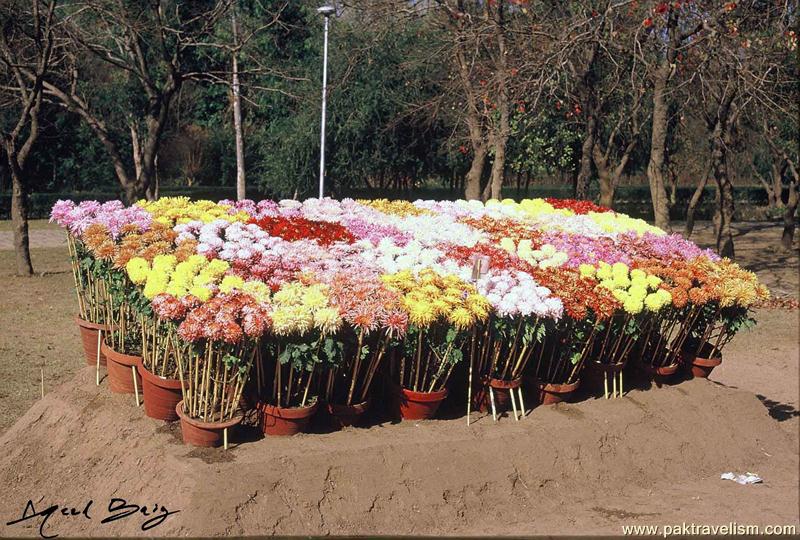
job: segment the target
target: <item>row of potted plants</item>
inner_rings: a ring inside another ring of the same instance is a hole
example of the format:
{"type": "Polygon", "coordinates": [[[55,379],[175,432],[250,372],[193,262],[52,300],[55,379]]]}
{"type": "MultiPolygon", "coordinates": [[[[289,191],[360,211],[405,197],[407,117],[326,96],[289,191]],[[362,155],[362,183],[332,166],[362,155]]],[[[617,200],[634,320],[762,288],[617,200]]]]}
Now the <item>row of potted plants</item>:
{"type": "MultiPolygon", "coordinates": [[[[165,421],[180,420],[184,442],[199,446],[218,446],[227,442],[227,430],[240,422],[248,411],[257,411],[262,432],[270,436],[285,436],[307,431],[313,416],[322,409],[330,425],[336,428],[356,425],[370,406],[371,393],[365,391],[379,376],[388,389],[384,408],[396,419],[413,420],[433,418],[452,387],[464,391],[465,380],[449,384],[455,363],[426,365],[422,360],[416,372],[413,363],[427,355],[412,356],[404,363],[404,353],[399,347],[388,350],[389,362],[383,366],[374,362],[379,355],[362,354],[363,376],[343,378],[342,398],[353,386],[355,399],[335,399],[337,369],[327,359],[342,352],[339,345],[328,341],[312,347],[304,343],[252,342],[240,347],[212,343],[202,348],[183,345],[168,328],[143,349],[140,356],[117,352],[122,343],[115,328],[106,331],[100,345],[106,356],[109,388],[114,393],[135,394],[137,402],[143,401],[146,416],[165,421]],[[428,380],[435,370],[447,374],[437,380],[428,380]],[[409,380],[409,373],[420,377],[415,381],[409,380]],[[403,363],[412,365],[404,370],[398,367],[403,363]]],[[[562,341],[559,333],[532,348],[533,354],[552,358],[508,376],[482,377],[474,387],[473,405],[496,415],[513,408],[515,418],[522,417],[527,410],[525,395],[529,406],[555,404],[602,391],[596,380],[586,376],[582,395],[578,393],[581,376],[586,373],[585,357],[573,364],[552,353],[562,341]],[[565,383],[547,383],[541,378],[566,368],[565,383]]],[[[679,353],[675,369],[659,370],[637,355],[617,373],[632,373],[639,385],[643,380],[663,384],[670,381],[680,365],[687,377],[706,377],[721,360],[721,356],[701,357],[689,349],[679,353]]],[[[489,373],[513,373],[511,364],[521,365],[520,356],[509,355],[489,373]]],[[[87,355],[87,362],[95,364],[95,353],[87,355]]],[[[159,323],[148,322],[144,324],[157,327],[159,323]]],[[[141,344],[149,336],[145,330],[141,344]]],[[[619,395],[624,393],[620,382],[619,395]]]]}
{"type": "Polygon", "coordinates": [[[220,438],[201,434],[239,421],[245,408],[259,411],[265,433],[291,433],[304,430],[315,411],[328,415],[339,427],[355,423],[370,406],[376,387],[390,389],[388,401],[396,417],[429,418],[448,394],[467,398],[467,419],[473,406],[497,414],[508,407],[518,419],[532,402],[554,402],[579,387],[602,388],[606,397],[624,394],[629,363],[656,380],[675,374],[680,364],[698,363],[697,373],[710,369],[734,334],[752,323],[751,306],[768,295],[752,274],[685,241],[604,209],[536,200],[498,204],[324,200],[227,203],[165,199],[137,205],[59,202],[52,217],[67,229],[85,351],[99,370],[102,358],[108,357],[112,391],[143,391],[147,415],[181,420],[186,438],[197,444],[217,444],[220,438]],[[173,402],[149,397],[161,393],[173,402]]]}

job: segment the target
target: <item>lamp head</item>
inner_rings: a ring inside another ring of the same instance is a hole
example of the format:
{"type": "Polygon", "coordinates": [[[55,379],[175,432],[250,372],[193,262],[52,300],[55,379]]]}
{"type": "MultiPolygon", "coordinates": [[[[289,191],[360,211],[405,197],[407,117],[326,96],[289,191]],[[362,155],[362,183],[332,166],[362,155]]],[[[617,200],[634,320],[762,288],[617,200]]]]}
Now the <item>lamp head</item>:
{"type": "Polygon", "coordinates": [[[334,7],[329,5],[324,5],[326,6],[318,7],[317,12],[324,16],[326,18],[334,14],[336,10],[335,9],[334,7]]]}

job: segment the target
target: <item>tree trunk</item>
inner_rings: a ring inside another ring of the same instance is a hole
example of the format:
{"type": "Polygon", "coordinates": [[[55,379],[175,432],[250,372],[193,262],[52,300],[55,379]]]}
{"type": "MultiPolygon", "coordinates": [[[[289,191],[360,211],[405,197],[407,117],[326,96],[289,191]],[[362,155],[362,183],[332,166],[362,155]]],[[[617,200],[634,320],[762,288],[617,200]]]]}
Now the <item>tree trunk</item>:
{"type": "Polygon", "coordinates": [[[708,181],[710,171],[704,175],[698,184],[689,202],[687,209],[685,232],[684,234],[687,239],[690,238],[693,233],[695,211],[702,198],[703,193],[708,181]]]}
{"type": "Polygon", "coordinates": [[[782,234],[782,246],[788,250],[792,249],[794,237],[795,224],[796,220],[795,216],[798,205],[799,195],[798,197],[797,182],[792,181],[789,186],[789,194],[788,201],[785,207],[783,216],[784,222],[784,226],[782,234]]]}
{"type": "Polygon", "coordinates": [[[12,184],[11,214],[16,263],[16,275],[29,276],[33,274],[33,270],[30,253],[28,225],[28,203],[27,194],[22,176],[23,172],[16,164],[16,156],[8,154],[12,184]]]}
{"type": "Polygon", "coordinates": [[[723,176],[717,179],[718,190],[720,191],[720,216],[721,218],[719,231],[717,239],[717,251],[721,256],[733,259],[735,257],[733,236],[732,229],[732,223],[734,211],[733,186],[728,175],[727,166],[723,176]]]}
{"type": "Polygon", "coordinates": [[[781,157],[773,157],[771,167],[772,195],[774,198],[774,204],[777,208],[781,208],[784,206],[783,197],[782,173],[781,169],[777,164],[781,162],[775,160],[781,157]]]}
{"type": "Polygon", "coordinates": [[[485,145],[479,145],[474,150],[474,154],[470,168],[466,175],[465,184],[465,196],[466,200],[481,200],[481,180],[487,153],[485,145]]]}
{"type": "MultiPolygon", "coordinates": [[[[734,212],[733,190],[727,164],[727,144],[719,134],[722,129],[715,129],[712,153],[711,166],[717,189],[717,209],[715,217],[716,250],[722,257],[734,258],[734,248],[732,230],[731,226],[734,212]]],[[[718,125],[726,119],[718,120],[718,125]]]]}
{"type": "MultiPolygon", "coordinates": [[[[238,67],[237,53],[235,50],[232,56],[232,78],[233,110],[235,137],[235,144],[237,171],[237,179],[236,183],[237,191],[237,200],[241,201],[246,198],[244,160],[244,148],[242,128],[241,102],[238,67]]],[[[237,43],[237,25],[234,8],[232,11],[232,27],[234,42],[235,46],[237,43]]]]}
{"type": "Polygon", "coordinates": [[[507,99],[503,96],[500,100],[500,133],[496,134],[494,141],[494,158],[491,171],[491,178],[490,182],[492,199],[502,200],[502,187],[504,183],[505,163],[505,152],[510,130],[509,121],[509,115],[507,99]]]}
{"type": "Polygon", "coordinates": [[[667,83],[670,77],[671,67],[663,64],[658,70],[654,78],[651,144],[650,158],[647,169],[647,173],[656,226],[669,232],[669,210],[668,197],[665,187],[663,173],[665,154],[665,148],[668,125],[668,106],[666,92],[667,83]]]}
{"type": "Polygon", "coordinates": [[[596,142],[592,150],[593,161],[598,174],[600,196],[599,205],[612,208],[616,184],[607,158],[600,149],[596,142]]]}
{"type": "Polygon", "coordinates": [[[504,181],[505,155],[505,141],[499,142],[495,145],[495,154],[491,172],[491,199],[502,200],[502,188],[504,181]]]}
{"type": "Polygon", "coordinates": [[[581,200],[587,200],[589,197],[589,187],[592,169],[592,153],[595,145],[596,129],[596,120],[593,114],[589,114],[587,117],[584,134],[584,139],[582,144],[580,166],[575,185],[575,198],[581,200]]]}

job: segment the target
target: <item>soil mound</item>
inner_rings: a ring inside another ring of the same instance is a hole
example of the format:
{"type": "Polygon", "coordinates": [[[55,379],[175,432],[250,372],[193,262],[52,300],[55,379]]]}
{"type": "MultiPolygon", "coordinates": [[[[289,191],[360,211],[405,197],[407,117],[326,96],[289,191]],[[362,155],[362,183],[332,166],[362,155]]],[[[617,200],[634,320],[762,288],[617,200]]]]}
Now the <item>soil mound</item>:
{"type": "Polygon", "coordinates": [[[464,419],[384,424],[341,432],[259,440],[232,445],[228,451],[194,449],[181,444],[179,426],[147,419],[128,396],[111,395],[105,387],[95,387],[93,370],[88,368],[38,402],[0,439],[0,502],[2,535],[37,535],[44,515],[7,526],[21,517],[29,499],[38,513],[59,504],[42,529],[45,534],[67,536],[318,534],[533,534],[604,532],[620,534],[622,524],[728,523],[781,524],[798,522],[798,451],[793,438],[780,427],[754,395],[701,379],[645,392],[633,391],[623,399],[590,401],[537,408],[519,423],[505,416],[497,423],[485,416],[467,428],[464,419]],[[724,471],[759,473],[765,483],[748,487],[718,479],[724,471]],[[146,510],[102,524],[103,519],[135,507],[109,512],[109,504],[122,505],[116,498],[146,510]],[[143,533],[141,525],[162,512],[162,505],[173,513],[143,533]],[[61,507],[74,508],[77,516],[62,516],[61,507]]]}

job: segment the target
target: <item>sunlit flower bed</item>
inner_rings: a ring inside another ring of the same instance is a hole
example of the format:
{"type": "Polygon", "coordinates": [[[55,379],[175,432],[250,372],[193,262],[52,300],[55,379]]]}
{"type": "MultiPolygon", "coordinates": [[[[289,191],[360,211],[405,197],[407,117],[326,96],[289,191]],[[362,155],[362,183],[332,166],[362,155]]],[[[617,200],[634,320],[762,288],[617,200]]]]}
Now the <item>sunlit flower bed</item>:
{"type": "Polygon", "coordinates": [[[587,202],[535,199],[518,202],[342,200],[192,202],[185,198],[167,198],[126,207],[121,202],[59,201],[52,209],[52,219],[68,231],[81,319],[113,326],[114,345],[143,358],[145,367],[183,381],[185,407],[191,417],[218,422],[231,416],[249,380],[260,401],[282,408],[306,407],[317,401],[347,406],[368,402],[379,373],[400,388],[426,393],[446,390],[458,363],[466,360],[476,382],[532,380],[541,385],[575,383],[587,363],[624,365],[630,358],[656,369],[676,364],[684,351],[716,355],[738,330],[751,324],[750,307],[769,295],[753,274],[678,236],[587,202]]]}

